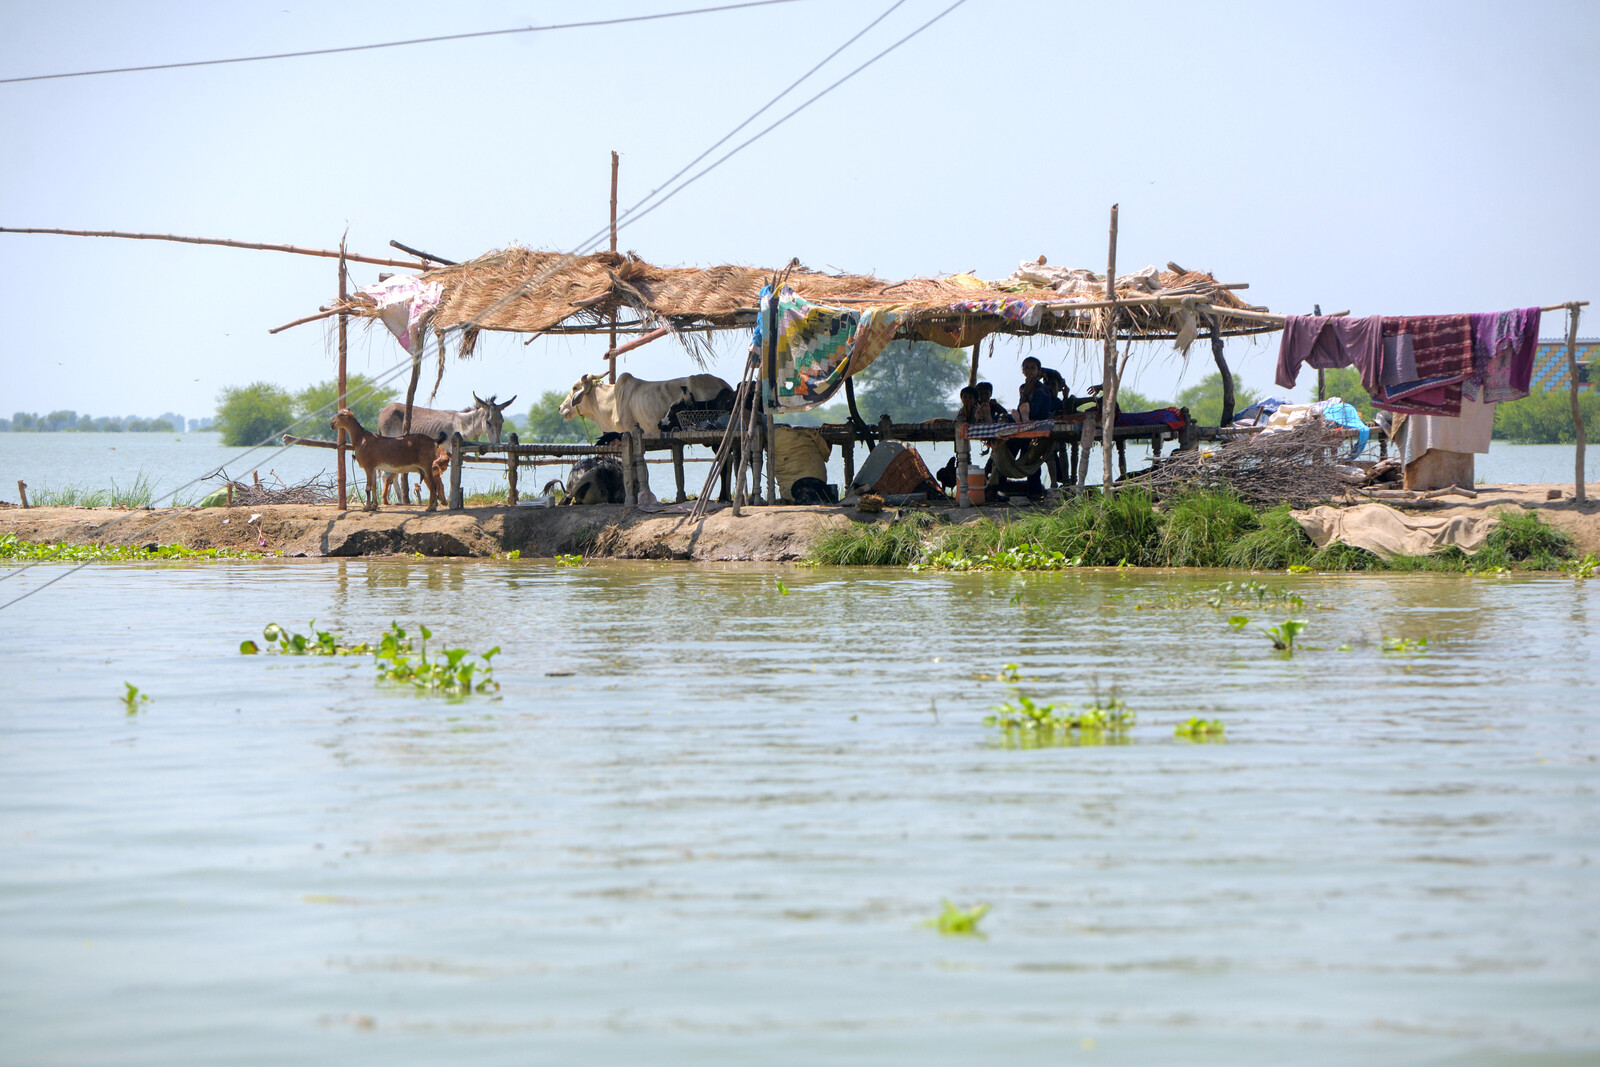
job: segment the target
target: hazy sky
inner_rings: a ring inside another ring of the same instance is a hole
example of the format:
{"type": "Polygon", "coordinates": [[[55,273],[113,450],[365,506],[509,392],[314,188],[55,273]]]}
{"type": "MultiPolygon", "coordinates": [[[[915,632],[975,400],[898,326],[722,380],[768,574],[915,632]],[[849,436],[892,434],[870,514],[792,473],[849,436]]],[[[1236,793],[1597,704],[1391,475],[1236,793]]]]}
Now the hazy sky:
{"type": "MultiPolygon", "coordinates": [[[[1108,205],[1121,203],[1121,269],[1174,261],[1252,285],[1245,296],[1278,311],[1458,312],[1600,297],[1600,3],[1080,4],[1047,0],[971,1],[623,234],[621,245],[660,265],[802,263],[897,278],[969,269],[998,278],[1031,257],[1104,270],[1108,205]]],[[[385,256],[391,237],[457,259],[511,243],[565,250],[605,223],[610,149],[621,151],[623,203],[646,192],[887,7],[890,0],[806,2],[615,28],[521,35],[264,63],[0,85],[0,225],[155,231],[333,247],[347,226],[352,250],[385,256]]],[[[0,283],[10,315],[0,363],[0,410],[210,414],[220,388],[262,379],[293,388],[333,376],[334,360],[324,323],[268,337],[267,328],[314,311],[336,291],[333,262],[286,255],[119,240],[0,235],[0,283]]],[[[98,4],[0,4],[0,76],[305,49],[695,6],[687,0],[438,3],[98,4]]],[[[440,401],[463,404],[472,390],[527,400],[602,365],[603,340],[536,340],[487,336],[474,361],[449,365],[440,401]]],[[[946,6],[948,0],[910,0],[807,84],[820,88],[946,6]]],[[[1202,345],[1187,370],[1160,347],[1134,361],[1133,386],[1163,397],[1212,370],[1202,345]]],[[[354,332],[352,371],[378,371],[404,357],[382,330],[354,332]]],[[[1276,337],[1228,347],[1247,384],[1270,387],[1276,337]]],[[[665,340],[623,360],[641,377],[686,373],[688,357],[665,340]]],[[[1099,377],[1068,343],[1041,347],[1080,389],[1099,377]]],[[[985,374],[1009,388],[1021,349],[1003,340],[985,374]]],[[[744,341],[728,338],[719,371],[736,378],[744,341]]],[[[378,267],[356,267],[357,284],[375,282],[378,267]]],[[[1543,333],[1564,333],[1564,316],[1550,315],[1543,333]]],[[[1581,332],[1600,334],[1598,307],[1581,332]]]]}

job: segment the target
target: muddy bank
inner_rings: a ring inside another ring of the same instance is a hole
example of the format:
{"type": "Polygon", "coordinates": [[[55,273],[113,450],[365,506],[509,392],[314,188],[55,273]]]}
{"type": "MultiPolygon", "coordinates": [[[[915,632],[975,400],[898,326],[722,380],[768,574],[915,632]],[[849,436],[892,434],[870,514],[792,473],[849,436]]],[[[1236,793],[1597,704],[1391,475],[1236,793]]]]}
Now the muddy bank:
{"type": "MultiPolygon", "coordinates": [[[[694,524],[679,510],[649,514],[616,506],[535,509],[494,507],[429,513],[419,509],[341,512],[331,505],[284,505],[253,508],[164,509],[152,510],[0,507],[0,533],[38,542],[183,545],[194,549],[221,548],[259,551],[293,557],[336,557],[416,554],[439,557],[488,557],[516,550],[527,558],[579,553],[608,558],[725,561],[792,561],[805,558],[822,535],[856,521],[888,521],[894,512],[869,517],[850,508],[796,507],[750,508],[738,519],[724,506],[694,524]]],[[[1581,510],[1571,498],[1570,487],[1530,485],[1510,487],[1479,487],[1477,499],[1453,497],[1395,505],[1405,510],[1477,514],[1508,506],[1528,508],[1572,535],[1579,551],[1600,553],[1600,503],[1591,500],[1581,510]],[[1549,499],[1550,490],[1562,491],[1559,499],[1549,499]]],[[[948,519],[959,521],[984,517],[1000,520],[1019,509],[986,508],[963,511],[940,509],[948,519]]]]}
{"type": "Polygon", "coordinates": [[[487,557],[516,550],[528,558],[578,553],[618,558],[739,561],[789,561],[803,558],[826,529],[849,522],[851,510],[792,507],[750,508],[738,519],[725,507],[692,524],[682,512],[647,514],[617,506],[558,508],[485,508],[429,513],[419,509],[341,512],[331,505],[272,505],[250,508],[128,510],[108,508],[0,508],[0,531],[34,542],[183,545],[195,549],[219,548],[257,551],[293,557],[337,557],[410,554],[440,557],[487,557]]]}

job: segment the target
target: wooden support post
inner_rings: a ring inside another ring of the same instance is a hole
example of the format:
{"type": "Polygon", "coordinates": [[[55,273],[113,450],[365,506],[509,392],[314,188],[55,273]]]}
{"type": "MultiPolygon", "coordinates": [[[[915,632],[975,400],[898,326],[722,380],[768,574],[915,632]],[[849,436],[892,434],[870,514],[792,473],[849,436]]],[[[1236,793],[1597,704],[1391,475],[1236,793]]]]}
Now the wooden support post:
{"type": "MultiPolygon", "coordinates": [[[[347,341],[348,315],[342,312],[338,315],[338,355],[337,374],[338,410],[347,408],[347,341]]],[[[345,458],[347,454],[346,445],[348,438],[345,431],[341,430],[335,435],[338,443],[337,486],[338,510],[343,511],[348,509],[347,483],[345,458]]],[[[342,307],[347,295],[346,237],[341,236],[340,257],[338,263],[338,296],[342,307]]]]}
{"type": "Polygon", "coordinates": [[[461,510],[464,506],[461,482],[462,478],[463,440],[459,430],[451,433],[450,443],[449,485],[447,508],[451,510],[461,510]]]}
{"type": "Polygon", "coordinates": [[[889,413],[882,413],[878,425],[878,433],[880,442],[887,442],[893,439],[892,434],[892,422],[889,413]]]}
{"type": "Polygon", "coordinates": [[[841,448],[843,464],[844,484],[841,488],[841,497],[849,494],[850,488],[854,481],[855,471],[854,439],[846,441],[841,448]]]}
{"type": "Polygon", "coordinates": [[[681,503],[687,499],[685,484],[684,445],[673,445],[671,449],[674,471],[675,484],[676,488],[675,501],[681,503]]]}
{"type": "Polygon", "coordinates": [[[1326,389],[1325,370],[1320,368],[1317,370],[1317,401],[1320,402],[1327,399],[1326,389]]]}
{"type": "MultiPolygon", "coordinates": [[[[1221,335],[1218,316],[1210,315],[1207,319],[1211,350],[1221,378],[1223,403],[1219,427],[1232,426],[1235,412],[1235,396],[1233,376],[1226,361],[1224,353],[1224,342],[1221,335]]],[[[1321,372],[1319,370],[1319,400],[1322,389],[1321,372]]]]}
{"type": "Polygon", "coordinates": [[[623,449],[622,458],[624,481],[625,507],[637,507],[638,491],[636,456],[634,449],[634,438],[631,431],[622,435],[621,445],[623,449]]]}
{"type": "Polygon", "coordinates": [[[1128,472],[1127,467],[1126,440],[1122,439],[1117,439],[1115,443],[1116,447],[1119,475],[1120,479],[1126,479],[1128,472]]]}
{"type": "Polygon", "coordinates": [[[509,438],[509,443],[511,447],[506,456],[507,496],[507,506],[516,507],[519,503],[519,457],[516,450],[520,442],[517,433],[512,433],[509,438]]]}
{"type": "Polygon", "coordinates": [[[1570,382],[1570,402],[1575,431],[1575,483],[1574,494],[1577,504],[1581,506],[1586,502],[1586,471],[1585,466],[1586,428],[1580,404],[1580,371],[1576,356],[1576,347],[1580,310],[1579,303],[1568,304],[1569,326],[1567,345],[1567,359],[1570,382]]]}
{"type": "Polygon", "coordinates": [[[26,492],[27,485],[23,480],[19,479],[17,485],[20,500],[20,504],[23,509],[30,508],[26,492]]]}
{"type": "MultiPolygon", "coordinates": [[[[956,474],[956,500],[959,508],[970,508],[971,504],[969,495],[968,478],[971,466],[971,443],[963,436],[967,423],[959,417],[955,424],[956,474]]],[[[973,366],[976,367],[976,347],[975,345],[973,366]]]]}
{"type": "Polygon", "coordinates": [[[1118,227],[1118,205],[1112,204],[1110,219],[1108,261],[1106,281],[1106,298],[1110,303],[1106,312],[1101,403],[1102,445],[1104,464],[1103,491],[1110,492],[1113,485],[1113,460],[1112,449],[1115,421],[1117,383],[1116,348],[1116,323],[1118,312],[1116,302],[1116,258],[1118,227]]]}
{"type": "Polygon", "coordinates": [[[636,427],[628,433],[632,441],[633,460],[636,472],[635,477],[636,496],[635,507],[650,494],[646,454],[643,443],[643,430],[636,427]]]}
{"type": "Polygon", "coordinates": [[[1081,490],[1086,486],[1088,464],[1094,442],[1096,429],[1096,409],[1090,408],[1085,410],[1085,417],[1080,429],[1079,439],[1076,449],[1078,456],[1076,464],[1076,485],[1081,490]]]}
{"type": "MultiPolygon", "coordinates": [[[[617,250],[617,223],[619,154],[613,150],[611,156],[610,219],[609,249],[614,254],[617,250]]],[[[613,313],[610,324],[608,355],[608,381],[613,384],[616,382],[617,346],[617,334],[616,317],[613,313]]]]}
{"type": "Polygon", "coordinates": [[[774,416],[769,412],[765,415],[764,424],[766,463],[766,486],[765,503],[770,506],[779,504],[776,476],[776,440],[774,416]]]}
{"type": "Polygon", "coordinates": [[[976,384],[978,376],[979,360],[980,356],[981,340],[973,345],[969,374],[969,386],[976,384]]]}

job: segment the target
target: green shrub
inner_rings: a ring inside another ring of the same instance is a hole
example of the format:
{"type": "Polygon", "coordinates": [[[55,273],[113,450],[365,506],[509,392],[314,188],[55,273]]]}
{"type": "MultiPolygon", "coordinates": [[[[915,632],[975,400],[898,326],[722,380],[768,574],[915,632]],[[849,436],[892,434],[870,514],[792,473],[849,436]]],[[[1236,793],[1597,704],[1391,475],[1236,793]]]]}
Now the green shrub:
{"type": "Polygon", "coordinates": [[[1231,547],[1259,525],[1258,515],[1251,507],[1229,493],[1210,491],[1188,494],[1171,502],[1165,510],[1160,552],[1167,565],[1178,567],[1206,567],[1227,565],[1226,557],[1231,547]]]}
{"type": "Polygon", "coordinates": [[[294,401],[288,392],[277,386],[264,382],[257,382],[247,386],[226,388],[219,394],[215,428],[221,432],[224,444],[235,447],[261,445],[289,425],[294,417],[294,401]]]}

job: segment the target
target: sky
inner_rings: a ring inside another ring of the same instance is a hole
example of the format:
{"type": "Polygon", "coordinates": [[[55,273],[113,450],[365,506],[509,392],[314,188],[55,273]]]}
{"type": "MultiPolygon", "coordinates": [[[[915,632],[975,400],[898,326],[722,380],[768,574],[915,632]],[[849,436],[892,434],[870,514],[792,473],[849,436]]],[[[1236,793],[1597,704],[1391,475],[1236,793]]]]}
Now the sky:
{"type": "MultiPolygon", "coordinates": [[[[1081,4],[1055,0],[971,0],[622,233],[619,245],[658,265],[787,264],[900,278],[967,270],[1000,279],[1026,259],[1104,270],[1110,205],[1120,203],[1119,273],[1171,260],[1251,287],[1241,295],[1274,311],[1409,314],[1478,311],[1600,297],[1600,3],[1081,4]]],[[[320,57],[0,85],[0,226],[149,231],[328,247],[387,257],[391,238],[458,260],[512,243],[567,251],[607,223],[610,151],[620,151],[623,206],[649,191],[886,9],[892,0],[800,2],[616,27],[512,35],[320,57]]],[[[269,328],[313,312],[336,293],[335,263],[301,256],[139,241],[0,234],[0,281],[11,323],[0,349],[0,411],[210,415],[220,390],[262,379],[294,390],[334,375],[329,323],[268,335],[269,328]]],[[[347,2],[340,5],[56,2],[0,4],[0,77],[288,51],[681,9],[714,0],[347,2]]],[[[602,366],[605,340],[484,335],[473,360],[448,364],[438,406],[466,406],[472,394],[519,397],[513,410],[602,366]]],[[[791,97],[796,104],[944,9],[950,0],[908,0],[831,62],[791,97]]],[[[1203,344],[1183,363],[1166,345],[1141,346],[1124,385],[1163,399],[1215,369],[1203,344]]],[[[1277,339],[1230,341],[1227,356],[1248,387],[1271,391],[1277,339]]],[[[405,355],[382,328],[352,331],[351,373],[385,371],[405,355]]],[[[649,379],[693,372],[686,353],[666,339],[622,358],[622,368],[649,379]]],[[[1028,344],[1079,389],[1098,380],[1098,358],[1069,343],[1028,344]]],[[[1006,396],[1020,379],[1021,342],[1002,339],[982,370],[1006,396]]],[[[746,339],[727,335],[716,371],[737,380],[746,339]]],[[[356,285],[373,283],[381,267],[354,266],[356,285]]],[[[1589,309],[1582,335],[1600,334],[1600,308],[1589,309]]],[[[1565,335],[1565,314],[1552,314],[1542,334],[1565,335]]]]}

